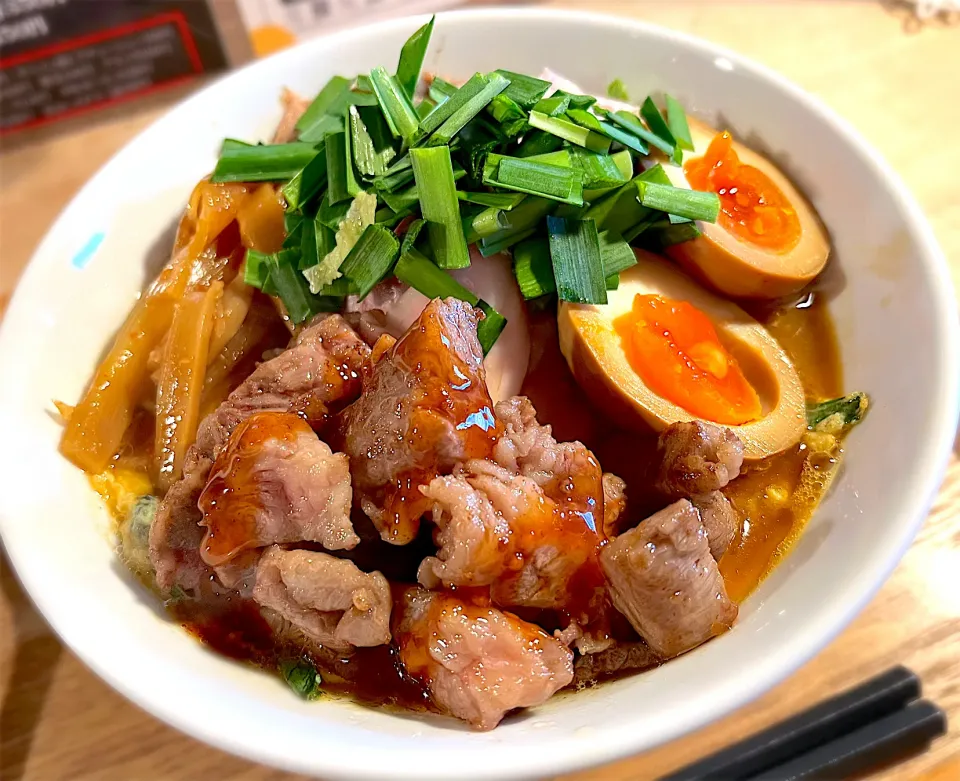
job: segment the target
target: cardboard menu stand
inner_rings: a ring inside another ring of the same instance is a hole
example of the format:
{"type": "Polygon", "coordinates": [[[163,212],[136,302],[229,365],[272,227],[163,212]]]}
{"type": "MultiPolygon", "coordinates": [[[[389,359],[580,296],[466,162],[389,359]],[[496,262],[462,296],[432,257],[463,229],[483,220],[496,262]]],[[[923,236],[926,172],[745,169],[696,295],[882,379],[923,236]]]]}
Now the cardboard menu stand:
{"type": "Polygon", "coordinates": [[[0,133],[26,130],[75,114],[141,96],[227,66],[224,49],[210,10],[204,0],[0,0],[0,133]]]}
{"type": "Polygon", "coordinates": [[[21,132],[88,111],[140,97],[247,61],[252,56],[263,56],[314,36],[364,21],[393,16],[433,12],[463,3],[454,0],[197,0],[0,0],[0,135],[21,132]]]}

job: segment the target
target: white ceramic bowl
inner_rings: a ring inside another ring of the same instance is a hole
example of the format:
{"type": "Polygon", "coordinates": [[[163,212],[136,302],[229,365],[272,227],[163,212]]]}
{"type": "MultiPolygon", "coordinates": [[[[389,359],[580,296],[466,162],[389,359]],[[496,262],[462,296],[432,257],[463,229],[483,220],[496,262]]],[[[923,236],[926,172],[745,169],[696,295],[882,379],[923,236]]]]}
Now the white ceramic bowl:
{"type": "Polygon", "coordinates": [[[784,79],[727,51],[688,37],[627,20],[572,13],[490,9],[439,17],[426,67],[454,77],[501,67],[532,73],[548,65],[596,92],[620,76],[633,96],[666,89],[706,121],[722,118],[741,138],[760,143],[802,186],[832,232],[835,267],[846,281],[833,303],[848,389],[870,391],[874,402],[868,419],[851,437],[844,473],[790,557],[744,605],[734,631],[659,669],[547,703],[480,735],[449,720],[398,716],[330,699],[303,704],[274,678],[209,653],[162,614],[116,563],[107,537],[108,517],[83,475],[56,453],[60,428],[51,414],[51,399],[77,400],[102,352],[155,264],[169,250],[169,229],[197,179],[212,167],[222,137],[265,138],[279,117],[278,95],[284,84],[310,96],[334,73],[351,74],[394,63],[401,44],[420,21],[393,21],[317,40],[243,69],[184,102],[123,149],[77,196],[45,238],[17,290],[0,336],[0,429],[3,433],[0,527],[7,550],[26,588],[56,632],[89,666],[132,701],[189,734],[257,761],[327,777],[420,779],[521,777],[565,772],[639,752],[695,729],[751,700],[799,667],[848,623],[880,586],[916,534],[939,483],[955,430],[958,398],[956,316],[947,269],[922,214],[893,173],[846,123],[784,79]]]}

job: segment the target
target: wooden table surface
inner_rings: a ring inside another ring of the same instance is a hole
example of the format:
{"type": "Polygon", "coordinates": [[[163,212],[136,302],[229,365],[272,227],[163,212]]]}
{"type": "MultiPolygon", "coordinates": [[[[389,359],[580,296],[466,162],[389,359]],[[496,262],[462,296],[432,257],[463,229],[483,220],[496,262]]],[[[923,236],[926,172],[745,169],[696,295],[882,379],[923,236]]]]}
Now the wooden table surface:
{"type": "MultiPolygon", "coordinates": [[[[718,42],[773,67],[823,99],[853,123],[897,169],[923,206],[950,261],[955,285],[960,291],[960,90],[960,24],[934,23],[917,32],[906,28],[906,10],[895,3],[794,0],[767,3],[718,0],[639,2],[592,0],[546,4],[584,7],[646,19],[718,42]]],[[[926,694],[947,710],[954,723],[949,734],[925,754],[874,777],[960,779],[960,580],[960,438],[945,482],[928,522],[894,574],[862,615],[815,660],[756,702],[704,730],[642,756],[570,777],[566,780],[650,779],[726,744],[894,664],[906,664],[922,676],[926,694]]],[[[0,777],[7,779],[226,779],[236,781],[295,778],[214,750],[165,726],[109,689],[60,644],[27,600],[4,560],[0,612],[0,777]]],[[[168,96],[4,142],[0,159],[0,312],[43,232],[91,174],[135,134],[155,119],[177,96],[168,96]]]]}

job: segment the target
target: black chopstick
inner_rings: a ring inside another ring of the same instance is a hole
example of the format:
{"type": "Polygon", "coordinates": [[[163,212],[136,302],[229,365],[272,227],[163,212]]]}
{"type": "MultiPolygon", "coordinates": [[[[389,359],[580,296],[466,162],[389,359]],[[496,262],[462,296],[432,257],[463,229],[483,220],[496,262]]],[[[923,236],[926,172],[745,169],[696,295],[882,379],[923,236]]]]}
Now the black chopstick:
{"type": "Polygon", "coordinates": [[[946,719],[944,713],[929,701],[921,700],[855,731],[798,756],[782,764],[751,777],[751,781],[799,781],[803,779],[843,779],[918,752],[927,747],[932,740],[946,732],[946,719]]]}
{"type": "MultiPolygon", "coordinates": [[[[812,708],[665,777],[660,781],[744,781],[796,759],[843,736],[849,736],[892,715],[904,712],[905,706],[920,696],[920,682],[915,674],[903,667],[896,667],[850,690],[817,705],[812,708]]],[[[934,725],[933,721],[922,720],[927,730],[934,725]]]]}

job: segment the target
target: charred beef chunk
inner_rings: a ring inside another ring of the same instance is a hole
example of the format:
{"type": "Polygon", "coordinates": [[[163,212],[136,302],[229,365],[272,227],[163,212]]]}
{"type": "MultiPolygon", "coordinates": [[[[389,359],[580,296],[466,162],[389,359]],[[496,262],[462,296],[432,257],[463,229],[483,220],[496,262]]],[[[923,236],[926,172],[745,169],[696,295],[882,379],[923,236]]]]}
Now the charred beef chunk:
{"type": "Polygon", "coordinates": [[[492,608],[472,605],[447,592],[431,592],[413,587],[403,593],[394,613],[394,637],[399,647],[399,656],[407,674],[423,682],[437,710],[463,719],[479,730],[492,730],[510,710],[541,704],[573,679],[573,654],[561,643],[534,625],[492,608]]]}
{"type": "Polygon", "coordinates": [[[202,518],[198,503],[214,460],[226,444],[233,430],[243,421],[258,412],[299,412],[318,424],[326,414],[354,400],[360,393],[363,375],[369,370],[370,349],[339,315],[320,315],[301,331],[286,350],[258,367],[218,408],[201,422],[195,444],[188,450],[181,479],[171,487],[161,504],[150,533],[150,555],[159,587],[166,592],[176,584],[185,589],[194,589],[211,574],[209,567],[201,558],[200,551],[204,530],[199,524],[202,518]]]}
{"type": "Polygon", "coordinates": [[[672,423],[659,434],[658,449],[661,461],[655,485],[661,492],[672,498],[679,498],[708,493],[723,487],[739,475],[743,459],[743,445],[731,430],[701,421],[672,423]]]}
{"type": "Polygon", "coordinates": [[[330,551],[353,548],[360,542],[350,520],[352,494],[347,457],[341,453],[334,454],[316,435],[302,418],[292,413],[261,412],[254,414],[238,425],[213,465],[210,478],[198,501],[206,531],[201,547],[201,557],[209,566],[221,566],[242,551],[265,547],[273,543],[317,542],[330,551]]]}
{"type": "Polygon", "coordinates": [[[384,540],[400,545],[409,543],[418,533],[420,517],[430,504],[419,490],[439,474],[448,474],[458,462],[489,455],[501,430],[493,414],[493,405],[485,384],[481,349],[476,335],[477,315],[469,304],[455,299],[431,301],[405,335],[379,359],[365,385],[360,399],[341,413],[342,450],[349,455],[355,490],[361,508],[371,518],[384,540]]]}
{"type": "Polygon", "coordinates": [[[378,572],[364,573],[351,562],[322,553],[300,550],[284,550],[278,546],[272,546],[263,553],[257,566],[253,599],[264,608],[274,611],[311,640],[326,648],[345,651],[353,647],[367,647],[390,642],[390,616],[392,604],[389,582],[378,572]]]}
{"type": "Polygon", "coordinates": [[[602,550],[600,559],[613,603],[656,654],[664,658],[671,658],[691,649],[729,628],[737,616],[738,608],[728,597],[716,562],[710,551],[706,532],[696,509],[686,500],[680,500],[641,522],[639,526],[619,536],[602,550]]]}
{"type": "Polygon", "coordinates": [[[707,534],[711,554],[718,563],[735,538],[740,522],[732,505],[725,495],[718,490],[705,494],[691,496],[690,501],[700,514],[701,521],[707,534]]]}

